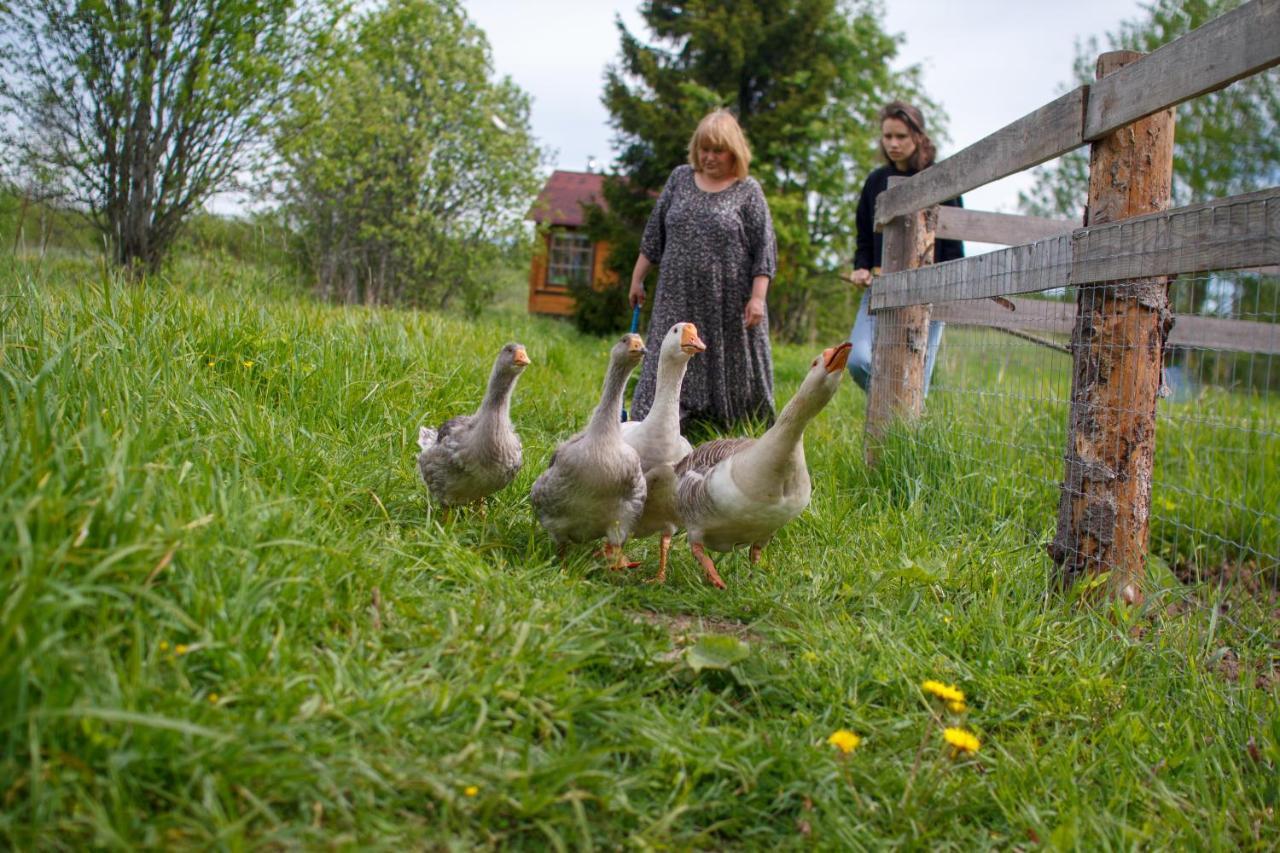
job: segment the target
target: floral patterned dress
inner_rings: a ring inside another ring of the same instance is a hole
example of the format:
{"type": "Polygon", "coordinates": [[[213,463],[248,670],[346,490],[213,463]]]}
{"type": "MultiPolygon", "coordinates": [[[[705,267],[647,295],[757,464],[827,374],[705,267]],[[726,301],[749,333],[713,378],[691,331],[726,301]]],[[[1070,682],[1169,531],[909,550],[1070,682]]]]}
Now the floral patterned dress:
{"type": "Polygon", "coordinates": [[[755,276],[776,274],[776,244],[770,213],[759,183],[750,176],[717,193],[697,188],[692,167],[683,164],[672,172],[647,223],[640,249],[660,270],[646,341],[649,352],[633,397],[632,418],[641,420],[651,407],[655,393],[659,351],[664,334],[676,322],[694,322],[708,349],[690,360],[681,395],[681,422],[706,421],[723,428],[754,418],[771,424],[774,417],[773,372],[767,318],[752,329],[746,329],[743,316],[755,276]]]}

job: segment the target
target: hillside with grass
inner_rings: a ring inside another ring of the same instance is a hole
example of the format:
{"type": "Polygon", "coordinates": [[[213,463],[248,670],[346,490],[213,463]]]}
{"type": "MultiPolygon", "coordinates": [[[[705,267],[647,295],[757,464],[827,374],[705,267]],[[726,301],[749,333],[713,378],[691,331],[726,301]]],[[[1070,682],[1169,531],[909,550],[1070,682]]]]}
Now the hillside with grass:
{"type": "MultiPolygon", "coordinates": [[[[774,540],[757,568],[741,552],[718,561],[728,590],[710,588],[679,538],[666,585],[655,587],[656,540],[628,547],[642,567],[612,574],[584,546],[562,563],[528,508],[528,490],[558,442],[585,423],[598,395],[610,341],[580,335],[563,323],[526,316],[513,298],[473,320],[424,312],[327,306],[301,295],[269,269],[225,259],[176,263],[166,276],[131,285],[83,260],[7,261],[0,283],[0,842],[11,849],[345,847],[854,849],[904,845],[929,849],[1276,848],[1280,843],[1280,655],[1275,598],[1223,585],[1180,585],[1157,558],[1144,607],[1091,607],[1053,588],[1043,544],[1052,534],[1056,494],[1017,475],[1016,453],[1001,445],[952,453],[955,436],[991,426],[991,412],[957,406],[889,444],[878,469],[862,462],[863,393],[848,381],[805,436],[815,495],[809,510],[774,540]],[[418,426],[474,409],[499,346],[520,340],[533,360],[515,392],[512,415],[525,444],[525,469],[488,509],[444,518],[428,504],[414,464],[418,426]]],[[[1277,476],[1228,503],[1180,508],[1256,543],[1277,532],[1232,527],[1232,506],[1275,506],[1277,476]]],[[[1026,407],[1002,415],[1048,447],[1063,422],[1028,393],[1026,407]]],[[[788,399],[816,350],[784,346],[775,350],[778,398],[788,399]]],[[[1273,399],[1222,404],[1274,424],[1273,399]]],[[[1195,454],[1194,435],[1165,441],[1173,454],[1195,454]]]]}

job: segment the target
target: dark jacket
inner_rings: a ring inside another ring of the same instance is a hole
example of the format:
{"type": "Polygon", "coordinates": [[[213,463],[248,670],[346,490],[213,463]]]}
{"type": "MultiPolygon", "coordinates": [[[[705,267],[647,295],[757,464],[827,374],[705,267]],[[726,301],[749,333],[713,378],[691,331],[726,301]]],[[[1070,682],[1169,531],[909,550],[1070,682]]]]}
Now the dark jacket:
{"type": "MultiPolygon", "coordinates": [[[[882,234],[874,230],[874,214],[876,198],[887,188],[889,176],[909,176],[915,172],[898,172],[891,163],[871,171],[864,183],[856,213],[857,239],[853,265],[855,269],[868,269],[881,266],[882,250],[882,234]]],[[[955,240],[940,240],[935,243],[935,263],[964,257],[963,241],[955,240]]],[[[961,198],[957,197],[941,203],[950,206],[963,207],[961,198]]]]}

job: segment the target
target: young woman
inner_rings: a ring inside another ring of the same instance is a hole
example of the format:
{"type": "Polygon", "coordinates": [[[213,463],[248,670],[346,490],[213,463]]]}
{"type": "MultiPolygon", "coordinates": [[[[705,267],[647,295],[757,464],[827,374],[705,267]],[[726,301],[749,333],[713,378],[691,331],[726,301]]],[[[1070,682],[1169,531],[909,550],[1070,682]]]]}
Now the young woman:
{"type": "MultiPolygon", "coordinates": [[[[657,354],[666,331],[676,322],[694,322],[708,349],[689,364],[681,395],[681,422],[699,421],[727,429],[742,421],[755,420],[771,423],[774,417],[773,376],[766,306],[767,291],[776,269],[776,245],[770,213],[759,183],[747,173],[752,156],[745,137],[733,114],[718,109],[702,118],[689,142],[687,163],[673,170],[646,225],[630,288],[631,305],[641,305],[645,299],[644,279],[652,264],[660,265],[647,343],[649,351],[657,354]]],[[[632,418],[643,419],[653,402],[659,358],[646,358],[633,398],[632,418]]]]}
{"type": "MultiPolygon", "coordinates": [[[[882,235],[874,230],[875,199],[887,188],[890,176],[910,176],[933,164],[936,148],[926,133],[923,115],[916,107],[894,100],[880,110],[881,134],[881,152],[887,164],[869,173],[862,190],[856,214],[857,237],[852,282],[858,286],[869,288],[881,265],[882,235]]],[[[868,294],[864,292],[850,337],[853,346],[847,366],[855,381],[866,391],[869,387],[875,319],[870,315],[868,294]]],[[[924,391],[927,395],[944,324],[940,322],[930,322],[927,342],[924,391]]],[[[940,240],[935,243],[935,263],[964,257],[963,242],[955,240],[940,240]]],[[[953,206],[962,206],[962,200],[958,197],[942,203],[953,206]]]]}

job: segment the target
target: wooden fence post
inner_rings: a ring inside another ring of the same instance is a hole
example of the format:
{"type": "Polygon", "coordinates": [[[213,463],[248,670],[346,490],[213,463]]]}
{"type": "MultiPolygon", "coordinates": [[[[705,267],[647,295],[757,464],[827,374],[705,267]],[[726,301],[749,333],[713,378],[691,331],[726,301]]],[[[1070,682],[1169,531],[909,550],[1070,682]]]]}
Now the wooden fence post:
{"type": "MultiPolygon", "coordinates": [[[[1073,373],[1065,472],[1061,491],[1057,532],[1049,548],[1064,587],[1084,575],[1108,573],[1108,593],[1131,603],[1139,603],[1148,541],[1157,393],[1161,383],[1163,349],[1170,322],[1167,278],[1159,277],[1080,286],[1072,338],[1073,373]]],[[[1087,227],[1168,209],[1170,200],[1174,130],[1173,109],[1166,109],[1116,130],[1091,145],[1087,227]]],[[[1128,50],[1101,54],[1096,67],[1099,80],[1144,55],[1128,50]]]]}
{"type": "MultiPolygon", "coordinates": [[[[876,320],[864,437],[864,452],[867,464],[876,465],[881,441],[895,420],[914,420],[923,412],[925,363],[931,305],[924,304],[881,310],[874,315],[876,320]]],[[[884,227],[883,235],[882,272],[890,272],[915,268],[932,263],[938,210],[934,208],[894,219],[884,227]]]]}

